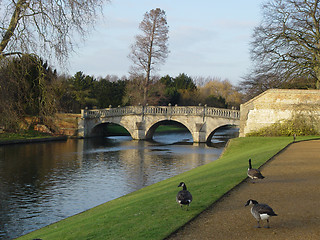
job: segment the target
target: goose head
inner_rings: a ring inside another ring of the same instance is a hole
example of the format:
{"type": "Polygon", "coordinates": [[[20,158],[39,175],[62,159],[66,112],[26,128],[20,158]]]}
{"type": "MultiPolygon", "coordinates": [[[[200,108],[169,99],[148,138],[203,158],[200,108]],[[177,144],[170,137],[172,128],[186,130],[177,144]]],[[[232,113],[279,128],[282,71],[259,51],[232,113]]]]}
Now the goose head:
{"type": "Polygon", "coordinates": [[[250,199],[246,202],[245,206],[252,205],[253,204],[254,205],[259,203],[255,200],[250,199]]]}
{"type": "Polygon", "coordinates": [[[179,187],[183,187],[183,190],[187,190],[187,188],[184,182],[179,182],[181,183],[177,186],[179,187]]]}
{"type": "Polygon", "coordinates": [[[183,182],[179,182],[181,183],[177,186],[180,187],[184,187],[185,185],[185,183],[183,182]]]}

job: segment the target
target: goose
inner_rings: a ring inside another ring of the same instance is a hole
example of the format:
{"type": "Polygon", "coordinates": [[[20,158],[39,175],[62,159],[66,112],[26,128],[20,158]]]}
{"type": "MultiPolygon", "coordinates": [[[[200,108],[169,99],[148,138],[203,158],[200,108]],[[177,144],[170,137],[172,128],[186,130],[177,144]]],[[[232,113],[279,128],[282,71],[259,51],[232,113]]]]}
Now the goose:
{"type": "Polygon", "coordinates": [[[249,167],[247,172],[248,178],[249,176],[252,180],[255,179],[262,179],[265,177],[261,174],[260,170],[252,168],[251,161],[251,159],[249,159],[249,167]]]}
{"type": "MultiPolygon", "coordinates": [[[[191,193],[187,190],[186,184],[183,182],[179,182],[181,183],[177,186],[179,187],[183,187],[183,190],[182,190],[177,193],[176,200],[180,205],[182,209],[183,204],[184,205],[190,206],[189,205],[192,201],[192,197],[191,193]]],[[[188,211],[188,208],[187,209],[188,211]]]]}
{"type": "Polygon", "coordinates": [[[249,199],[245,205],[245,206],[252,205],[253,205],[251,209],[251,213],[255,218],[257,220],[258,224],[257,228],[260,228],[260,220],[267,220],[267,224],[266,228],[270,228],[269,221],[269,217],[273,216],[277,216],[277,215],[273,210],[271,207],[266,204],[260,204],[255,200],[249,199]]]}

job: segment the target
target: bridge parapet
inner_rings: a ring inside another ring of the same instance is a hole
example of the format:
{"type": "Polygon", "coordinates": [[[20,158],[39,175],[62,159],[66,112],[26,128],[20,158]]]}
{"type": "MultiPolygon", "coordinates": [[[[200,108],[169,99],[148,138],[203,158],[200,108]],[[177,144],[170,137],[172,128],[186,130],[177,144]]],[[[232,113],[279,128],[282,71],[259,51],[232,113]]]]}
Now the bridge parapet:
{"type": "Polygon", "coordinates": [[[233,119],[240,119],[240,111],[231,109],[225,109],[217,108],[202,106],[126,106],[128,107],[108,108],[104,109],[82,110],[82,118],[97,118],[112,117],[128,115],[147,115],[186,116],[220,117],[224,118],[233,119]]]}
{"type": "Polygon", "coordinates": [[[108,108],[102,109],[82,110],[81,109],[81,114],[82,118],[92,118],[109,117],[120,116],[134,114],[139,115],[143,113],[143,109],[139,106],[130,106],[128,107],[108,108]]]}

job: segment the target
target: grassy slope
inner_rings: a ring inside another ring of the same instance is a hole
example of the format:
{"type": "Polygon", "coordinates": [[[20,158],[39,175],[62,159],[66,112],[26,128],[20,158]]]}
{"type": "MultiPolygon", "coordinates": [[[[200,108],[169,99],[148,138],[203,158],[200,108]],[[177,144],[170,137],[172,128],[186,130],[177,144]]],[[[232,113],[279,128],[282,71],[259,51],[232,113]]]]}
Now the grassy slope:
{"type": "Polygon", "coordinates": [[[18,239],[28,239],[40,238],[48,240],[55,239],[148,239],[162,239],[199,214],[223,195],[246,178],[246,173],[248,165],[248,158],[252,158],[254,167],[259,167],[266,161],[291,142],[293,138],[283,137],[272,138],[254,137],[233,139],[224,153],[222,157],[215,161],[166,180],[144,188],[122,197],[109,202],[87,211],[46,227],[22,237],[18,239]],[[176,193],[181,189],[176,188],[180,181],[185,181],[188,188],[195,198],[188,211],[181,210],[175,200],[176,193]]]}

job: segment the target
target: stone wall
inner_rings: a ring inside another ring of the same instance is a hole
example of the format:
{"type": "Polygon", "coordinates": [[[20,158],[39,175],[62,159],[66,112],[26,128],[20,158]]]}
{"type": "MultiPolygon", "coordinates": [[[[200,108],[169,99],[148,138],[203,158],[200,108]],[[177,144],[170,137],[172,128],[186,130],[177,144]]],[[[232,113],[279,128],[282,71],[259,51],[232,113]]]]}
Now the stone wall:
{"type": "Polygon", "coordinates": [[[61,114],[56,114],[54,121],[55,126],[57,127],[58,131],[59,134],[64,135],[71,137],[77,137],[78,129],[78,121],[81,117],[81,114],[75,114],[63,113],[59,113],[61,114]]]}
{"type": "Polygon", "coordinates": [[[281,120],[290,119],[295,113],[312,114],[320,116],[320,90],[305,90],[283,89],[270,89],[240,106],[240,132],[239,136],[242,137],[251,132],[270,125],[281,120]]]}

